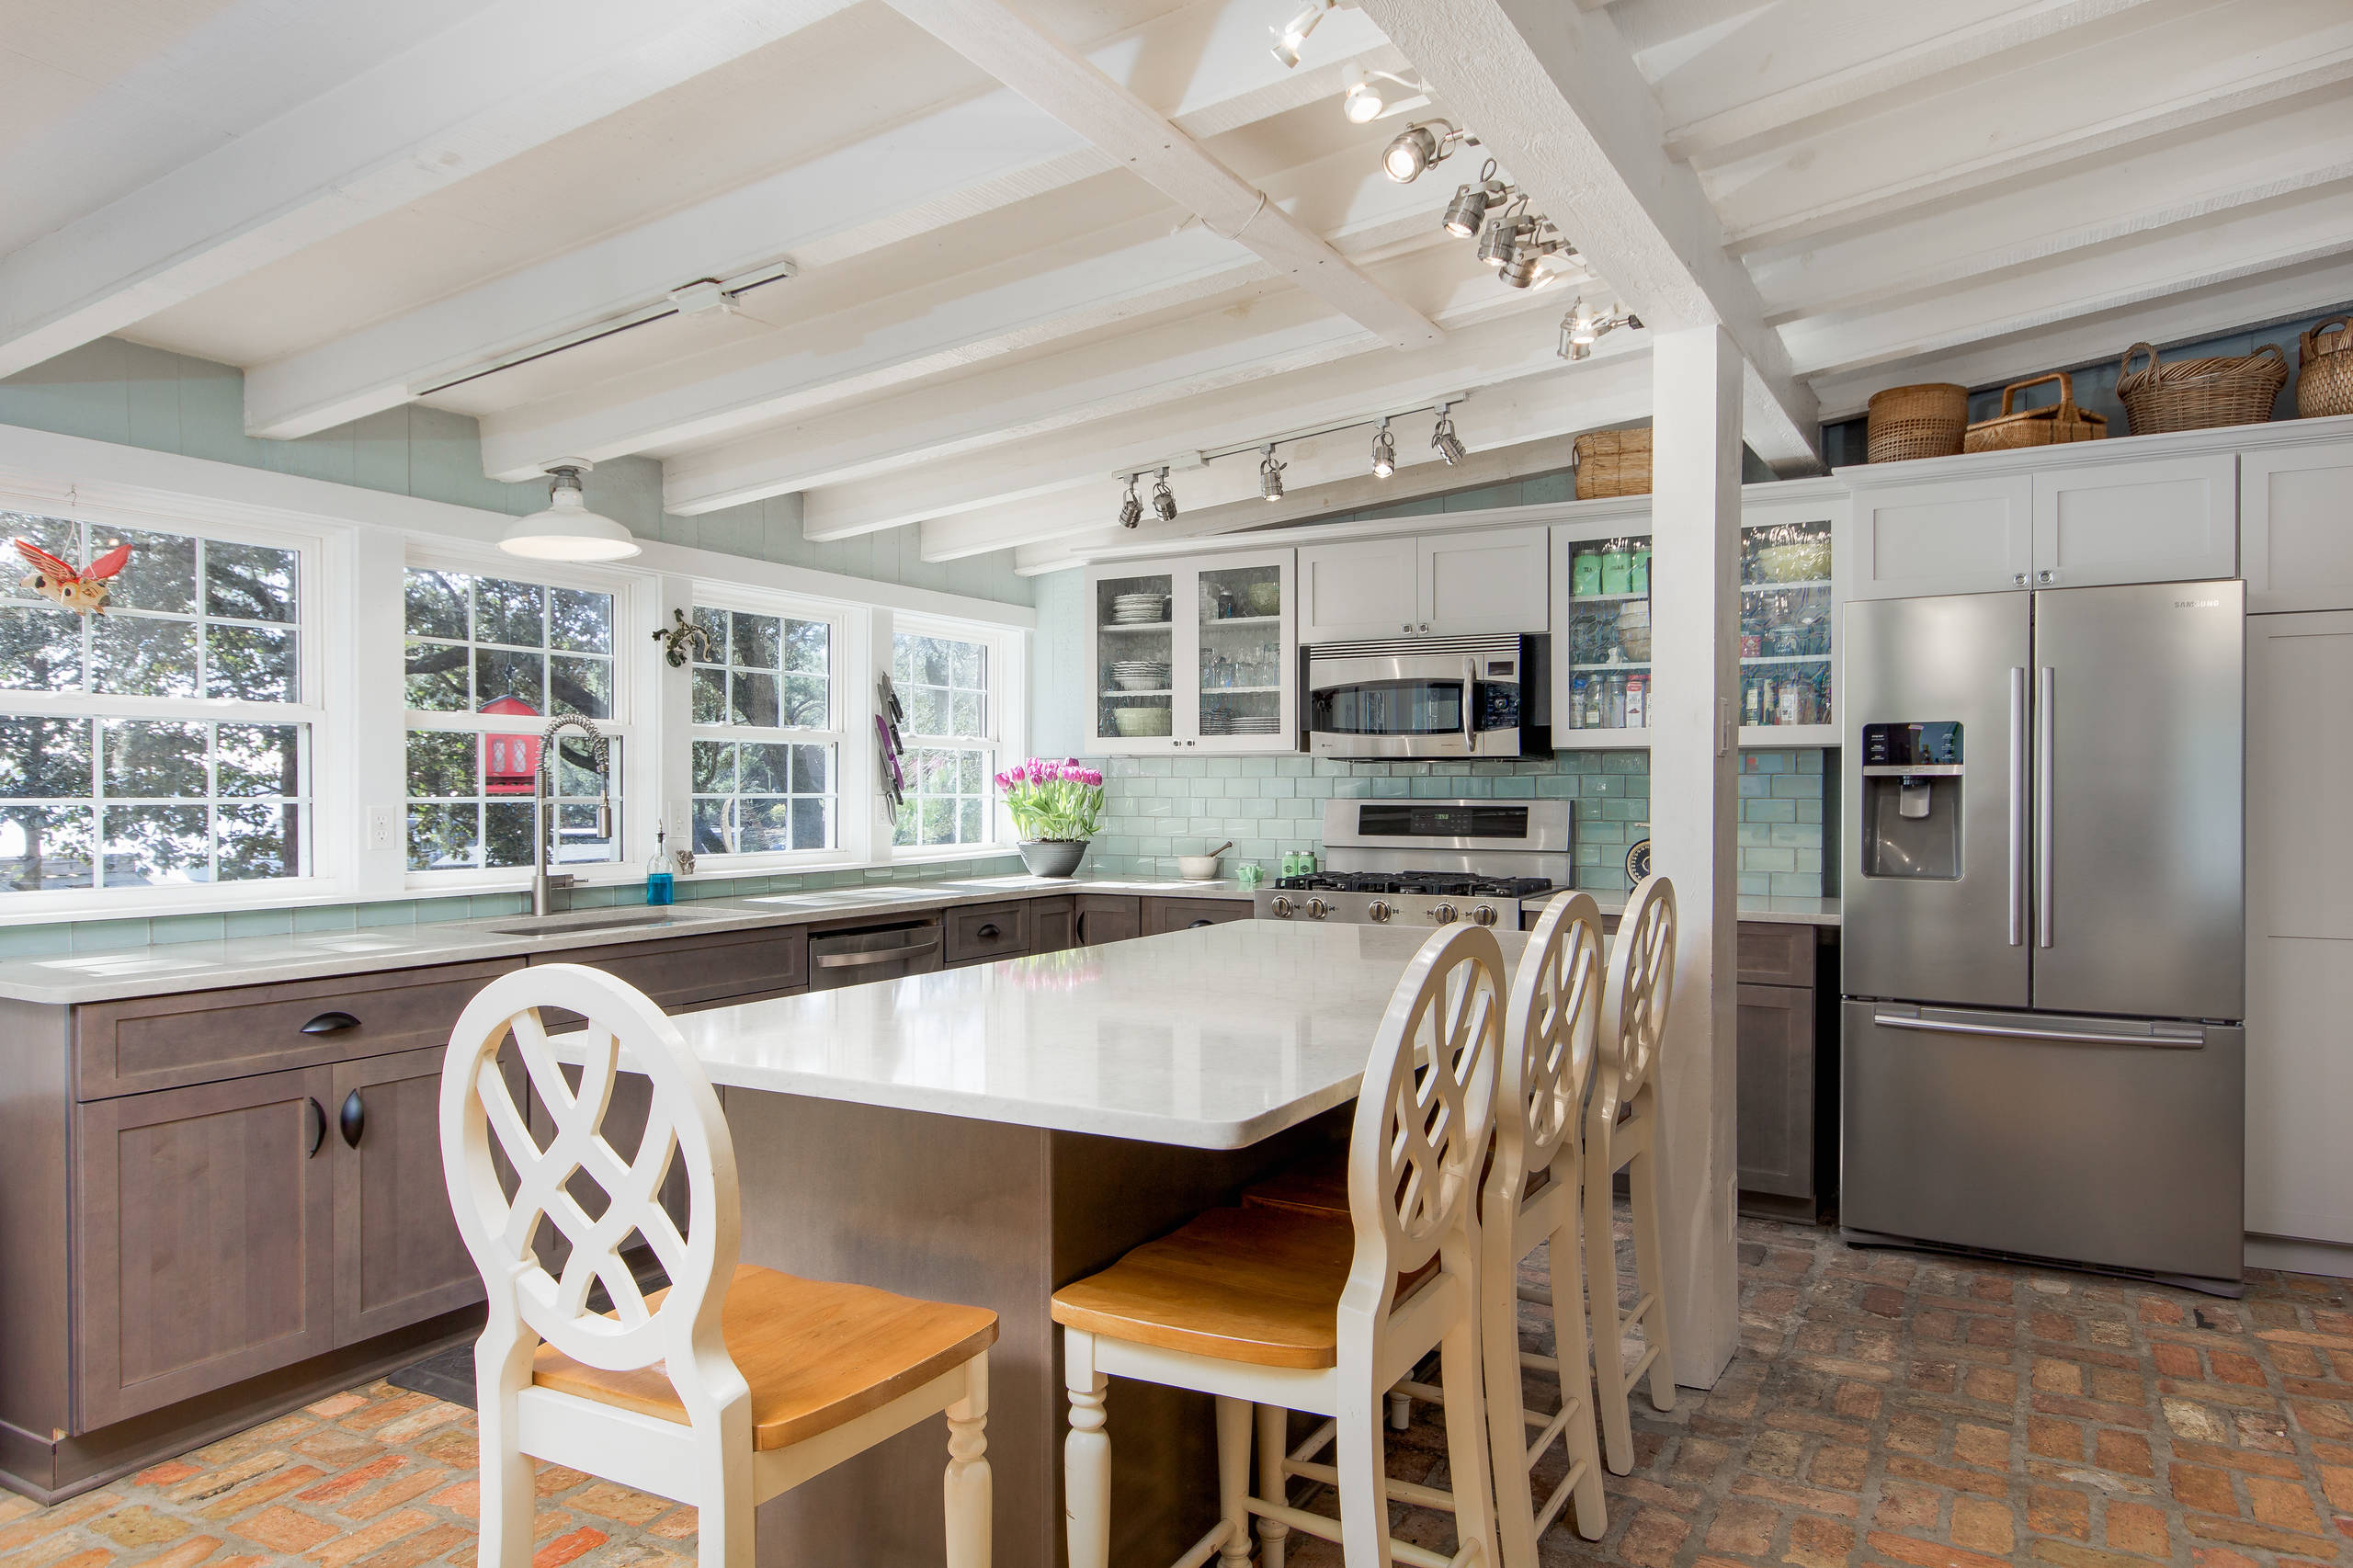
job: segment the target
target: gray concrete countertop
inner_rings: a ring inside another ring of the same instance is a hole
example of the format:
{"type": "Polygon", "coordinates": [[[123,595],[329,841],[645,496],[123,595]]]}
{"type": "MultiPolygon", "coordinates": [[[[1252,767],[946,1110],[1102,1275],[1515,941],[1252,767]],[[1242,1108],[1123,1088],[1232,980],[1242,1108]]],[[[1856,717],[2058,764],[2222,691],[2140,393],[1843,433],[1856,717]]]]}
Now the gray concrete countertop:
{"type": "MultiPolygon", "coordinates": [[[[1842,922],[1840,900],[1834,898],[1775,897],[1743,896],[1736,901],[1738,920],[1746,921],[1799,924],[1836,927],[1842,922]]],[[[1594,893],[1595,901],[1605,915],[1622,913],[1629,901],[1628,894],[1594,893]]],[[[1524,907],[1540,908],[1557,893],[1523,901],[1524,907]]]]}
{"type": "Polygon", "coordinates": [[[523,956],[779,926],[826,924],[999,901],[1082,892],[1247,901],[1251,892],[1231,879],[1211,881],[1108,876],[1052,879],[1016,875],[920,881],[881,881],[868,886],[682,902],[665,910],[662,925],[619,925],[616,919],[649,913],[642,904],[574,911],[578,927],[520,936],[502,929],[523,923],[527,916],[145,946],[110,951],[0,960],[0,998],[38,1004],[68,1005],[523,956]]]}

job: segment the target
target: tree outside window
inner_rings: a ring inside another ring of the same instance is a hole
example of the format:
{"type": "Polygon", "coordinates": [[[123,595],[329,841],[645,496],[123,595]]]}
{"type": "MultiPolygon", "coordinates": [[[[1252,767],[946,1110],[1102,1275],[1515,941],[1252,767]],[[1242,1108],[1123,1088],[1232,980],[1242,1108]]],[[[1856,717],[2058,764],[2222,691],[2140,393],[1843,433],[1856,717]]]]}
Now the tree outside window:
{"type": "Polygon", "coordinates": [[[905,799],[893,827],[893,846],[917,847],[989,844],[995,839],[990,782],[995,770],[989,711],[990,648],[983,642],[916,631],[898,631],[893,638],[892,680],[905,715],[905,799]]]}

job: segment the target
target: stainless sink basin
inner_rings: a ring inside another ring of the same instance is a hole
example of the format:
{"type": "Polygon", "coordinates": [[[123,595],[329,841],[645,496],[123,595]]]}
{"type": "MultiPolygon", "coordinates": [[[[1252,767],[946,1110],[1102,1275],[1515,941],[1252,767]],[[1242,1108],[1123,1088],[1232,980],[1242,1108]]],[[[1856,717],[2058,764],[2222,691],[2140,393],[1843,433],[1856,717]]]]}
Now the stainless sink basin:
{"type": "Polygon", "coordinates": [[[551,936],[628,928],[654,928],[719,917],[711,915],[672,907],[625,910],[588,910],[515,918],[484,925],[483,929],[494,934],[525,937],[551,936]]]}

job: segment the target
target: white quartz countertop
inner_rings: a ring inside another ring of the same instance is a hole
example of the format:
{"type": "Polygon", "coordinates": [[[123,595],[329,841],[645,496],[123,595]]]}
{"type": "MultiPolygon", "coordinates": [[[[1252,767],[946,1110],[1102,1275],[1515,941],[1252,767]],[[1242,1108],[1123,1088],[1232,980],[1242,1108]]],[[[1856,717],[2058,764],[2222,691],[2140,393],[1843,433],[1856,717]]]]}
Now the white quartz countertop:
{"type": "MultiPolygon", "coordinates": [[[[1200,1148],[1245,1147],[1353,1097],[1391,993],[1428,931],[1250,921],[676,1016],[676,1023],[716,1085],[1200,1148]]],[[[1516,962],[1526,938],[1496,931],[1507,959],[1516,962]]]]}
{"type": "MultiPolygon", "coordinates": [[[[1842,920],[1840,900],[1832,898],[1775,897],[1741,896],[1736,902],[1737,919],[1747,922],[1803,924],[1823,926],[1838,926],[1842,920]]],[[[1594,893],[1597,903],[1604,915],[1621,914],[1629,902],[1629,894],[1594,893]]],[[[1540,909],[1559,892],[1523,900],[1524,909],[1540,909]]]]}
{"type": "MultiPolygon", "coordinates": [[[[1018,875],[904,881],[726,899],[687,901],[665,909],[666,923],[515,935],[498,929],[517,924],[523,916],[165,944],[0,961],[0,998],[38,1004],[68,1005],[541,954],[767,926],[837,923],[1019,898],[1076,893],[1248,900],[1252,893],[1230,879],[1210,881],[1116,877],[1041,878],[1018,875]]],[[[652,913],[641,905],[574,911],[581,921],[652,913]]]]}

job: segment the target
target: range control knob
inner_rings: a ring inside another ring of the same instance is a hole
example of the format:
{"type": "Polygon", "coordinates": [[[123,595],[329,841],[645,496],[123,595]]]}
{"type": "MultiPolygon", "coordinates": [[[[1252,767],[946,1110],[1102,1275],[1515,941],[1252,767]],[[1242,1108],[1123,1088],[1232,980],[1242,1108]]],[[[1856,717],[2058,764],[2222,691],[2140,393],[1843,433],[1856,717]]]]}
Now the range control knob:
{"type": "Polygon", "coordinates": [[[1366,914],[1370,920],[1376,923],[1385,923],[1390,920],[1393,912],[1392,905],[1384,900],[1375,899],[1367,905],[1366,914]]]}
{"type": "Polygon", "coordinates": [[[1457,918],[1457,912],[1451,903],[1440,903],[1431,907],[1427,912],[1428,917],[1434,925],[1441,926],[1451,923],[1457,918]]]}
{"type": "Polygon", "coordinates": [[[1306,906],[1306,913],[1310,918],[1320,920],[1325,918],[1331,912],[1331,908],[1322,898],[1311,898],[1306,906]]]}
{"type": "Polygon", "coordinates": [[[1475,923],[1483,926],[1493,926],[1497,922],[1497,913],[1491,904],[1483,903],[1472,909],[1469,917],[1475,923]]]}
{"type": "Polygon", "coordinates": [[[1269,914],[1278,918],[1288,918],[1291,915],[1294,906],[1291,900],[1286,895],[1277,894],[1271,900],[1268,905],[1269,914]]]}

